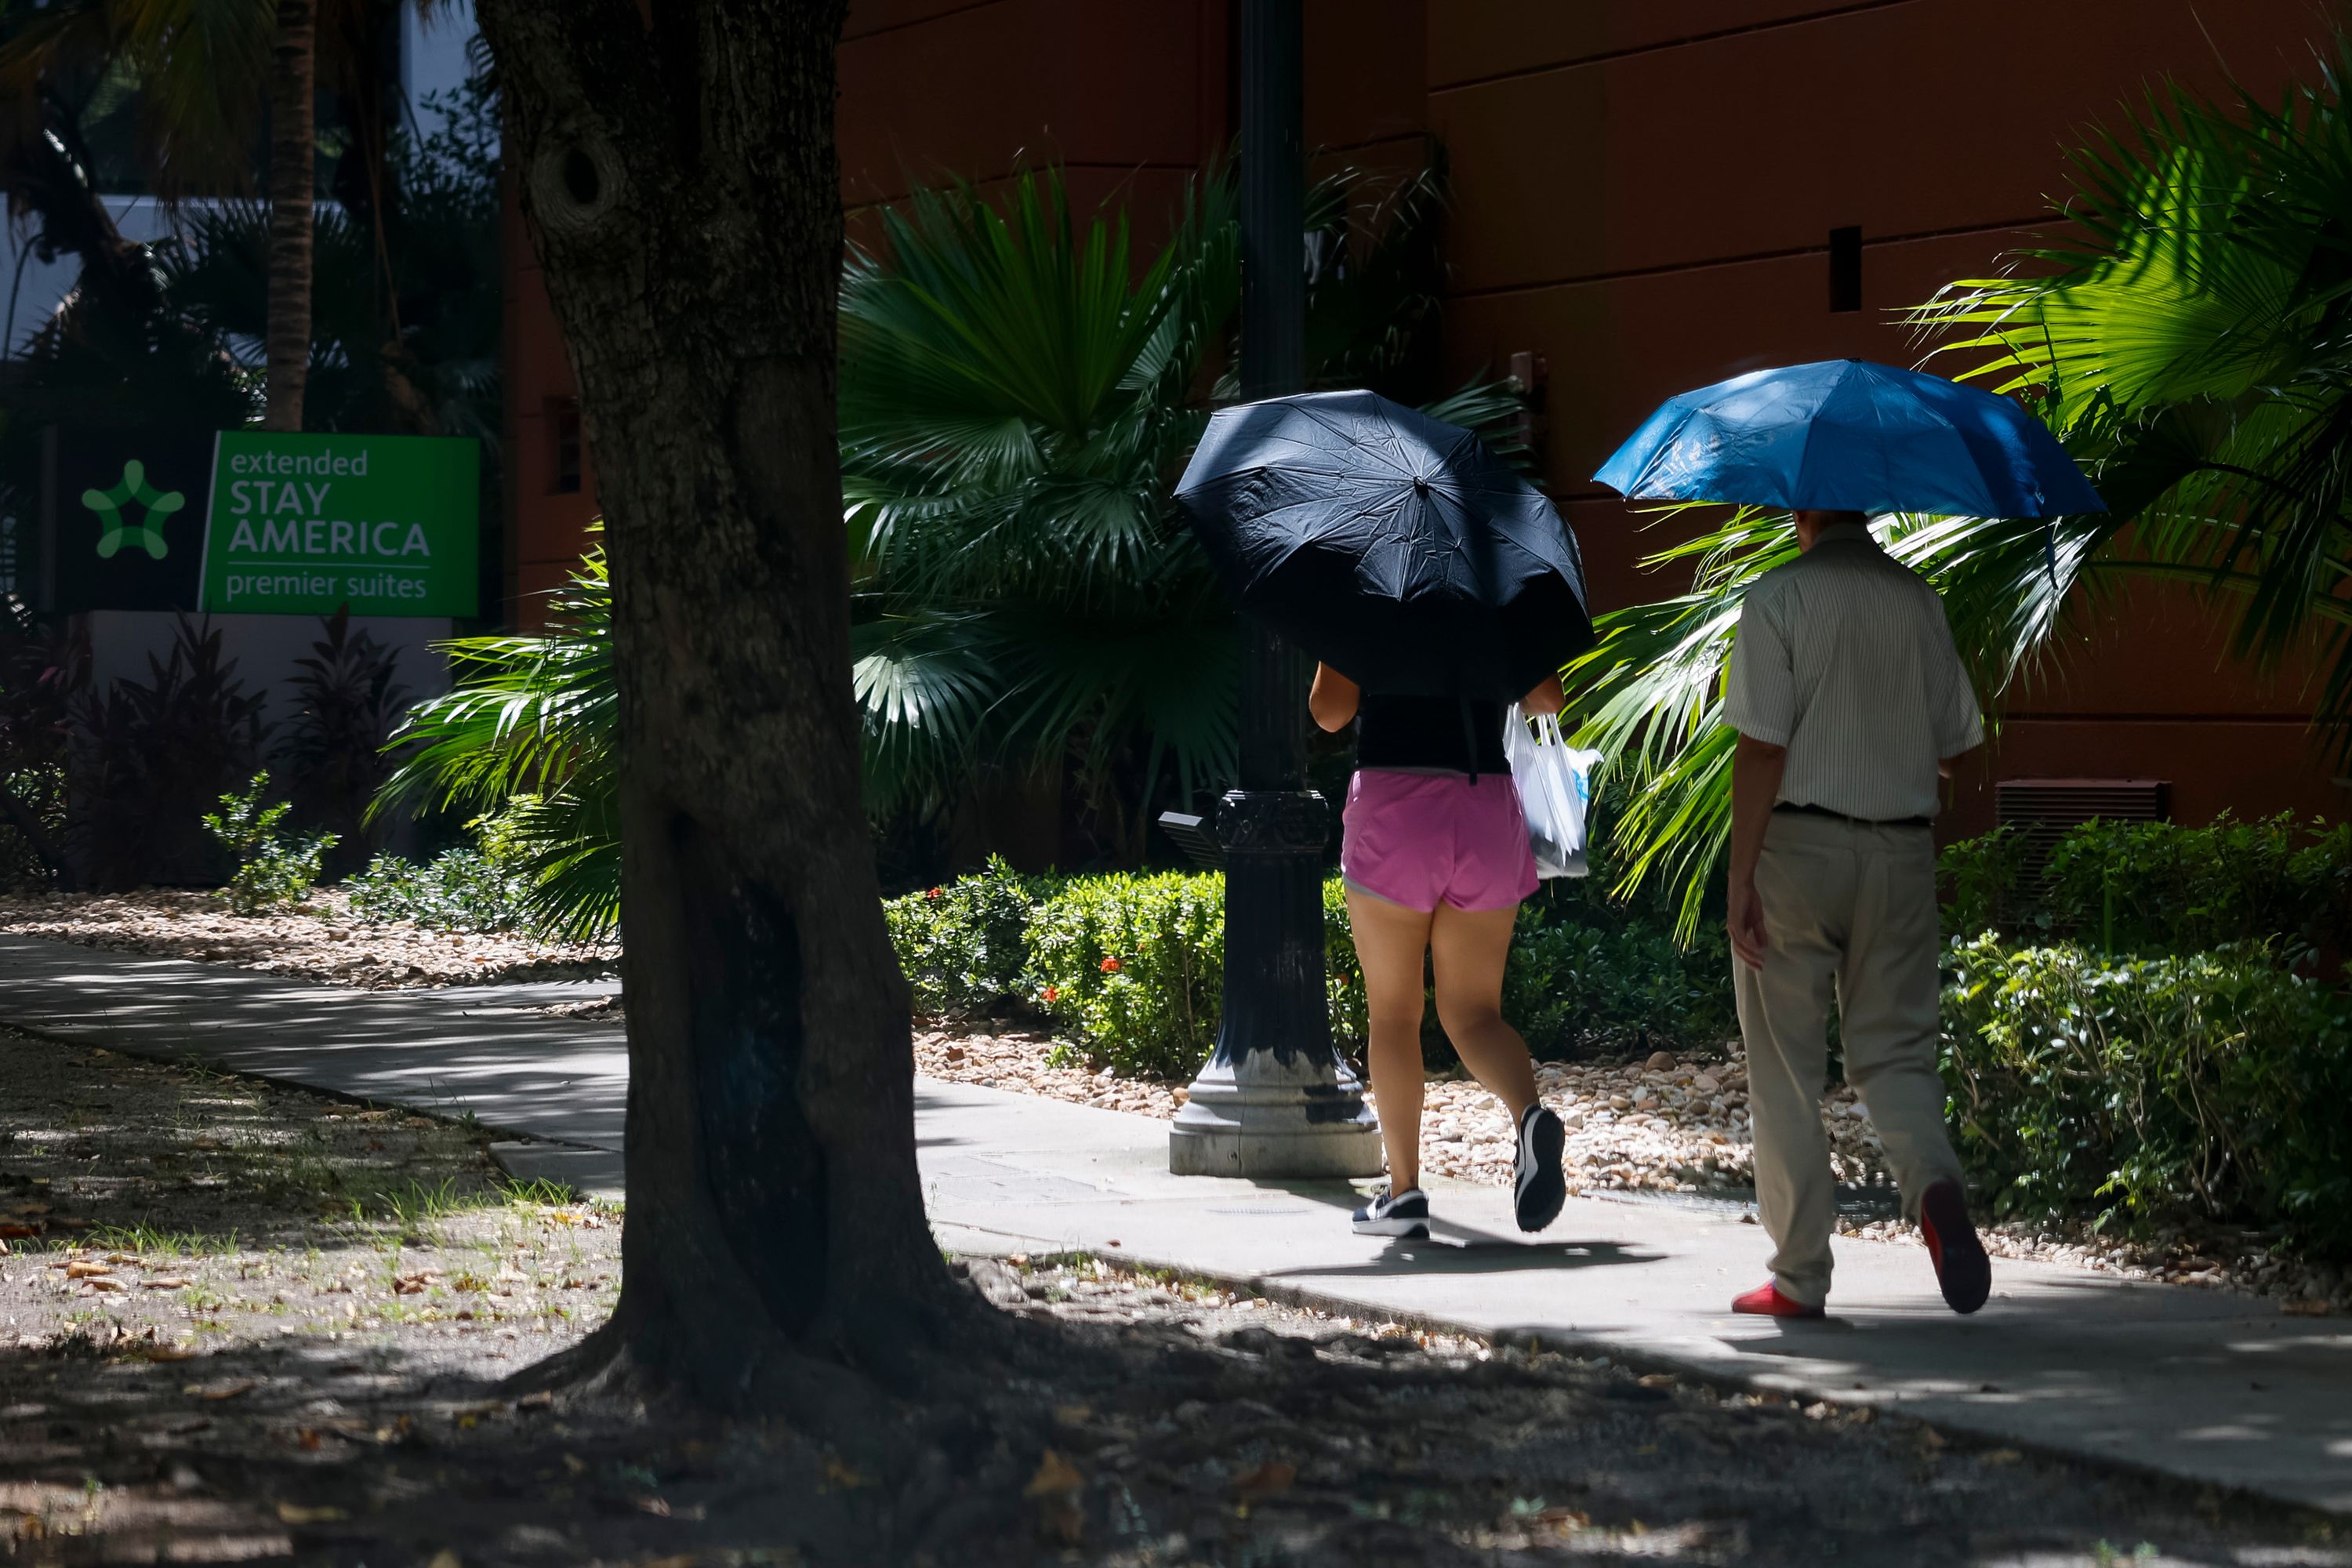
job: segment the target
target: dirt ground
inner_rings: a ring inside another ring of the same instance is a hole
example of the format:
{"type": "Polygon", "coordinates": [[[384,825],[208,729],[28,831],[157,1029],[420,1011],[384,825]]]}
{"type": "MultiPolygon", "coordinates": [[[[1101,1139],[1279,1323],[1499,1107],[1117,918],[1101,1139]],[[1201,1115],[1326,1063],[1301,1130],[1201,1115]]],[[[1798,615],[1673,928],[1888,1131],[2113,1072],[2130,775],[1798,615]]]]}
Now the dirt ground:
{"type": "Polygon", "coordinates": [[[1298,1311],[1198,1282],[1136,1277],[1090,1258],[973,1260],[954,1266],[1052,1346],[1063,1371],[958,1417],[980,1436],[886,1477],[855,1455],[782,1429],[579,1396],[515,1395],[497,1381],[587,1331],[614,1300],[622,1213],[505,1182],[469,1128],[179,1067],[5,1035],[0,1047],[0,1563],[58,1563],[231,1561],[463,1568],[490,1564],[1094,1563],[1116,1565],[1517,1563],[2352,1563],[2338,1524],[2290,1509],[1947,1436],[1910,1421],[1785,1403],[1549,1352],[1298,1311]]]}
{"type": "Polygon", "coordinates": [[[604,977],[614,974],[619,955],[615,945],[554,942],[513,932],[448,933],[402,921],[360,921],[352,916],[345,895],[333,888],[315,892],[302,906],[284,912],[243,916],[233,913],[221,897],[210,891],[146,889],[121,894],[29,893],[0,895],[0,931],[118,951],[211,962],[367,989],[604,977]]]}

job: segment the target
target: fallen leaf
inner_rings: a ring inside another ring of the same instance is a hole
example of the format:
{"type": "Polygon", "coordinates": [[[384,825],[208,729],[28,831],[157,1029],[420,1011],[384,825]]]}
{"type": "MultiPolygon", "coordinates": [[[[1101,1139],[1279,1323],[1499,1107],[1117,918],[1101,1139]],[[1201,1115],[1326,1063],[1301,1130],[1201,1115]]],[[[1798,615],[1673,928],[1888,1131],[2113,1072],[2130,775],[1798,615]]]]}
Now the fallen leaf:
{"type": "Polygon", "coordinates": [[[551,1390],[540,1390],[521,1396],[516,1403],[518,1410],[544,1410],[551,1407],[553,1396],[551,1390]]]}
{"type": "Polygon", "coordinates": [[[1041,1498],[1078,1490],[1084,1486],[1083,1478],[1073,1466],[1055,1450],[1046,1449],[1037,1469],[1024,1488],[1024,1497],[1041,1498]]]}
{"type": "Polygon", "coordinates": [[[2007,1465],[2020,1462],[2023,1457],[2020,1451],[2012,1448],[2000,1448],[1986,1452],[1981,1457],[1982,1462],[1989,1465],[2007,1465]]]}
{"type": "Polygon", "coordinates": [[[101,1292],[119,1292],[124,1289],[123,1284],[119,1280],[110,1278],[101,1277],[89,1279],[86,1283],[90,1290],[101,1292]]]}
{"type": "Polygon", "coordinates": [[[1255,1500],[1286,1492],[1296,1481],[1297,1467],[1288,1461],[1269,1460],[1234,1478],[1233,1484],[1236,1492],[1244,1500],[1255,1500]]]}
{"type": "Polygon", "coordinates": [[[90,1279],[110,1275],[112,1271],[111,1267],[100,1261],[74,1260],[67,1264],[65,1271],[68,1279],[90,1279]]]}
{"type": "Polygon", "coordinates": [[[344,1510],[331,1506],[308,1507],[280,1500],[276,1510],[282,1522],[291,1525],[304,1525],[339,1521],[349,1518],[344,1510]]]}
{"type": "Polygon", "coordinates": [[[654,1517],[667,1518],[671,1516],[671,1508],[667,1500],[657,1496],[639,1496],[632,1500],[633,1505],[639,1510],[654,1517]]]}
{"type": "Polygon", "coordinates": [[[226,1380],[208,1384],[189,1385],[183,1392],[208,1401],[220,1401],[236,1397],[250,1392],[258,1385],[257,1380],[247,1378],[226,1380]]]}
{"type": "Polygon", "coordinates": [[[1091,1406],[1082,1404],[1058,1405],[1054,1412],[1054,1419],[1059,1424],[1069,1426],[1083,1426],[1092,1415],[1091,1406]]]}
{"type": "MultiPolygon", "coordinates": [[[[2282,1300],[2281,1309],[2284,1313],[2290,1315],[2317,1317],[2328,1315],[2330,1304],[2325,1298],[2305,1297],[2282,1300]]],[[[7,1227],[0,1225],[0,1235],[7,1235],[7,1227]]]]}
{"type": "Polygon", "coordinates": [[[849,1489],[855,1489],[871,1484],[869,1479],[834,1455],[826,1458],[824,1472],[824,1480],[827,1484],[849,1489]]]}
{"type": "Polygon", "coordinates": [[[192,1282],[187,1278],[175,1276],[150,1277],[142,1282],[142,1288],[161,1290],[184,1289],[192,1282]]]}
{"type": "Polygon", "coordinates": [[[1677,1380],[1674,1374],[1666,1373],[1652,1373],[1643,1375],[1636,1379],[1637,1385],[1647,1388],[1670,1387],[1675,1385],[1677,1380]]]}
{"type": "Polygon", "coordinates": [[[452,1551],[445,1549],[436,1554],[427,1564],[427,1568],[462,1568],[461,1559],[452,1551]]]}

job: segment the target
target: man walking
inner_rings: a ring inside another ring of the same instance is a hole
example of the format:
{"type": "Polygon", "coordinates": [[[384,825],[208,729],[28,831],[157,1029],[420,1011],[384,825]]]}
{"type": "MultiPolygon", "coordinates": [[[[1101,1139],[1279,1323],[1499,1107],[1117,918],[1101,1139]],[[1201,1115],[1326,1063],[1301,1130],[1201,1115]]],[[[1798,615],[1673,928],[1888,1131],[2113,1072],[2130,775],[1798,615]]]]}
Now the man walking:
{"type": "Polygon", "coordinates": [[[1937,1072],[1938,942],[1932,823],[1944,777],[1981,742],[1981,718],[1935,590],[1877,547],[1861,512],[1796,511],[1801,556],[1766,574],[1748,592],[1730,664],[1726,717],[1736,730],[1728,921],[1739,1018],[1747,1053],[1761,1221],[1776,1245],[1770,1281],[1734,1300],[1738,1313],[1821,1318],[1830,1288],[1836,1189],[1819,1107],[1826,1075],[1828,1005],[1836,996],[1846,1075],[1870,1113],[1910,1215],[1919,1222],[1947,1302],[1958,1313],[1975,1312],[1989,1296],[1990,1264],[1967,1215],[1958,1163],[1944,1126],[1945,1089],[1937,1072]]]}

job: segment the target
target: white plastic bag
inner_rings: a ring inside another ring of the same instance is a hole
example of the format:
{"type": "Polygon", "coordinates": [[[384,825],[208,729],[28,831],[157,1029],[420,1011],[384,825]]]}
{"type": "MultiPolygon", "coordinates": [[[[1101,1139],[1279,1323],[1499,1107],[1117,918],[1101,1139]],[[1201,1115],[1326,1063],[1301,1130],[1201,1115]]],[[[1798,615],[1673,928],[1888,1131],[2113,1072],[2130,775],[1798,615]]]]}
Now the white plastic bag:
{"type": "Polygon", "coordinates": [[[1593,770],[1601,759],[1599,752],[1570,748],[1562,737],[1557,716],[1546,713],[1529,719],[1515,705],[1507,720],[1505,749],[1523,807],[1539,878],[1580,877],[1588,875],[1586,827],[1593,770]]]}

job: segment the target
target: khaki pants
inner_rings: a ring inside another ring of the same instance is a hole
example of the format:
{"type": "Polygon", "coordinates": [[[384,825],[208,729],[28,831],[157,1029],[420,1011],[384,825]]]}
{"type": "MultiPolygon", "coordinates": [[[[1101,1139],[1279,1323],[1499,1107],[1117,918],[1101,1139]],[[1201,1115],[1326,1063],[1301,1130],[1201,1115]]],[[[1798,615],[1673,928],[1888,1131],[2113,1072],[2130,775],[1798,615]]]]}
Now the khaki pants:
{"type": "Polygon", "coordinates": [[[1961,1172],[1945,1127],[1946,1091],[1936,1067],[1938,1036],[1938,942],[1932,834],[1920,826],[1870,826],[1812,815],[1777,812],[1769,823],[1756,877],[1769,946],[1760,972],[1734,960],[1738,1011],[1747,1051],[1756,1178],[1762,1222],[1777,1247],[1771,1266],[1781,1292],[1807,1305],[1824,1302],[1831,1279],[1836,1190],[1819,1106],[1827,1071],[1826,1023],[1833,993],[1838,1005],[1845,1075],[1868,1109],[1907,1212],[1916,1216],[1921,1193],[1940,1179],[1958,1179],[1961,1172]]]}

